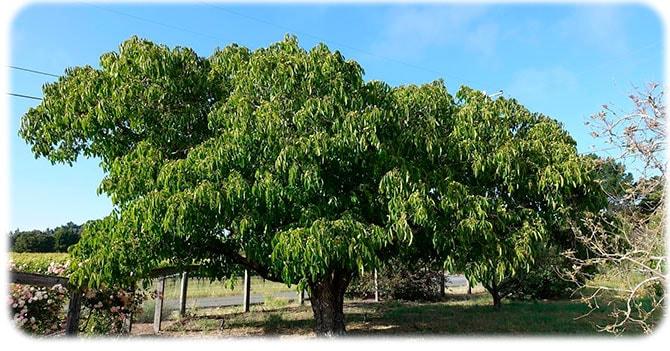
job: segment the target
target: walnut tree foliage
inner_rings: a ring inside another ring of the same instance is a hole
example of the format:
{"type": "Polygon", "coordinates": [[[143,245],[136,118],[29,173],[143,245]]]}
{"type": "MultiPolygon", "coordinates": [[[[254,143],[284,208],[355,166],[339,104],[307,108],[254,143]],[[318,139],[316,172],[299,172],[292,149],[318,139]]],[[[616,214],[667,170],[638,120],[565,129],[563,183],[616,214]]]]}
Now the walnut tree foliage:
{"type": "MultiPolygon", "coordinates": [[[[464,272],[469,279],[481,282],[498,295],[497,286],[506,279],[531,269],[536,257],[544,252],[544,247],[561,238],[555,238],[567,224],[567,219],[579,214],[585,209],[601,208],[606,204],[592,174],[596,163],[591,159],[578,155],[575,142],[557,121],[538,113],[532,113],[513,99],[493,99],[478,91],[463,86],[458,93],[450,111],[444,106],[442,111],[430,110],[436,100],[427,98],[416,105],[418,93],[409,89],[400,89],[399,105],[409,112],[408,117],[415,117],[427,112],[436,117],[434,130],[416,131],[426,137],[419,163],[407,165],[399,174],[405,174],[405,179],[395,179],[395,196],[389,203],[391,218],[399,218],[398,224],[410,219],[410,227],[429,228],[432,232],[434,248],[445,261],[445,267],[450,270],[464,272]]],[[[410,158],[418,154],[418,149],[406,150],[410,158]]]]}
{"type": "Polygon", "coordinates": [[[574,141],[556,120],[529,111],[513,99],[492,99],[479,91],[463,87],[452,97],[441,80],[418,86],[391,87],[380,81],[364,81],[362,67],[321,44],[305,51],[293,37],[254,51],[232,44],[205,58],[186,48],[171,48],[134,37],[100,58],[99,69],[88,66],[69,69],[57,82],[45,85],[43,103],[25,113],[19,134],[31,145],[34,154],[58,163],[74,163],[79,156],[98,157],[105,176],[98,191],[111,197],[115,208],[109,216],[87,224],[80,242],[71,251],[77,267],[72,279],[92,285],[133,281],[160,265],[200,265],[202,274],[220,278],[231,275],[236,267],[250,268],[267,278],[296,284],[315,282],[334,272],[355,272],[377,265],[385,247],[410,248],[419,240],[444,260],[447,267],[462,269],[477,280],[502,277],[528,267],[533,258],[533,246],[542,244],[576,199],[588,195],[590,163],[578,155],[574,141]]]}

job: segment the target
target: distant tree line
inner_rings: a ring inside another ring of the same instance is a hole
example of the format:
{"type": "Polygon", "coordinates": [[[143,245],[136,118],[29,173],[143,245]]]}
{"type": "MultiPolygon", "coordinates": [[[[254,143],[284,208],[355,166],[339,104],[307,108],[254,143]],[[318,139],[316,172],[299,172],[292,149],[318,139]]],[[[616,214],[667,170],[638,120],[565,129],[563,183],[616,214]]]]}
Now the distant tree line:
{"type": "Polygon", "coordinates": [[[82,226],[69,221],[68,223],[53,229],[48,228],[44,231],[40,230],[21,231],[19,228],[10,233],[10,250],[13,252],[67,252],[67,249],[78,242],[81,236],[82,226]]]}

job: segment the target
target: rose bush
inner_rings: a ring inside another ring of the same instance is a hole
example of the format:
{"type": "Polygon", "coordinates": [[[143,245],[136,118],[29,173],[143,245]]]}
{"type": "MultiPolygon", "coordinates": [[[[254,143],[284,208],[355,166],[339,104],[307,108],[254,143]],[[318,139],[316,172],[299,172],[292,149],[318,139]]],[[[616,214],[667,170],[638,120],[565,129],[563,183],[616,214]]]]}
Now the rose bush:
{"type": "Polygon", "coordinates": [[[51,288],[39,287],[35,287],[27,285],[11,284],[10,289],[10,302],[13,319],[17,327],[30,333],[37,334],[46,335],[59,333],[64,330],[65,324],[65,313],[63,308],[67,295],[66,289],[60,285],[56,285],[51,288]]]}
{"type": "MultiPolygon", "coordinates": [[[[39,335],[47,335],[60,334],[64,332],[66,317],[66,302],[69,294],[66,288],[60,285],[50,288],[16,284],[10,284],[10,292],[9,301],[12,311],[13,320],[16,326],[29,333],[39,335]]],[[[87,334],[116,334],[126,332],[132,314],[140,312],[142,303],[147,296],[144,291],[114,287],[104,287],[99,289],[86,289],[82,291],[82,307],[80,325],[80,332],[87,334]]],[[[10,270],[68,277],[70,264],[69,260],[57,260],[46,263],[43,258],[33,255],[35,260],[26,259],[26,255],[20,255],[18,265],[12,257],[9,264],[10,270]]]]}
{"type": "Polygon", "coordinates": [[[144,291],[136,291],[117,288],[103,288],[101,289],[86,289],[83,294],[82,304],[85,308],[87,315],[82,314],[82,324],[80,324],[80,329],[87,334],[119,334],[127,331],[127,327],[132,314],[141,312],[141,306],[147,295],[144,291]]]}

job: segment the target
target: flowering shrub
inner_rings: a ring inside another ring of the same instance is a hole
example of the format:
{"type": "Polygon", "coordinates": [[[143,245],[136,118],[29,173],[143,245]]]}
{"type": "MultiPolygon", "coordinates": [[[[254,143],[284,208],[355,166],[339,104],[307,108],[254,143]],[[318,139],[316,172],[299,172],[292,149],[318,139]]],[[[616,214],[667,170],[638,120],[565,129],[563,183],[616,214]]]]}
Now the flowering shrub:
{"type": "Polygon", "coordinates": [[[47,274],[52,275],[61,276],[65,276],[65,272],[67,271],[67,267],[68,267],[70,262],[69,260],[64,264],[59,264],[51,261],[47,269],[47,274]]]}
{"type": "Polygon", "coordinates": [[[83,321],[81,327],[84,332],[91,334],[116,334],[124,332],[132,314],[141,312],[141,306],[146,296],[145,292],[120,289],[101,288],[96,290],[92,289],[86,290],[83,294],[82,306],[86,307],[88,314],[83,321]]]}
{"type": "MultiPolygon", "coordinates": [[[[69,294],[65,287],[58,285],[51,288],[35,287],[28,285],[10,284],[10,304],[12,308],[13,319],[17,327],[30,333],[42,335],[50,335],[64,332],[66,317],[65,303],[69,294]]],[[[113,287],[106,287],[99,289],[87,289],[82,292],[82,307],[80,323],[80,331],[87,334],[113,334],[122,333],[126,330],[131,314],[140,312],[142,303],[146,296],[145,292],[113,287]]],[[[19,271],[27,271],[27,267],[31,268],[30,272],[35,273],[68,277],[70,261],[51,262],[47,263],[40,259],[40,263],[30,262],[23,262],[17,265],[12,259],[9,264],[10,270],[19,271]]]]}
{"type": "Polygon", "coordinates": [[[14,321],[18,327],[25,331],[36,334],[43,334],[45,335],[59,333],[64,329],[65,317],[63,306],[67,296],[67,292],[65,288],[60,285],[56,285],[51,288],[39,287],[34,287],[27,285],[11,284],[10,289],[10,302],[14,321]]]}

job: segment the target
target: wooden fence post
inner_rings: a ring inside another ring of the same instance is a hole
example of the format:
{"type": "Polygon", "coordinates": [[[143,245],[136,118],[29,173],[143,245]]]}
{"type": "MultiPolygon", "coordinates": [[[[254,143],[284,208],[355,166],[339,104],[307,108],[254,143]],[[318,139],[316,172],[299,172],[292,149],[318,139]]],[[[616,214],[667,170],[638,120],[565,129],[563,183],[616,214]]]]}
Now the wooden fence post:
{"type": "Polygon", "coordinates": [[[180,316],[185,316],[186,312],[186,301],[187,297],[188,281],[188,272],[183,272],[182,274],[181,281],[180,302],[180,316]]]}
{"type": "Polygon", "coordinates": [[[81,305],[81,290],[74,288],[72,288],[70,292],[69,299],[66,324],[66,329],[65,331],[66,335],[77,335],[79,330],[79,324],[81,305]]]}
{"type": "Polygon", "coordinates": [[[446,273],[443,269],[442,271],[441,278],[441,286],[440,295],[441,297],[445,297],[446,279],[445,278],[446,273]]]}
{"type": "Polygon", "coordinates": [[[244,274],[244,285],[243,306],[243,312],[249,312],[250,298],[250,280],[249,271],[245,269],[244,274]]]}
{"type": "Polygon", "coordinates": [[[155,333],[159,333],[161,325],[162,314],[164,293],[165,287],[165,277],[158,277],[156,285],[157,294],[155,300],[155,304],[154,319],[153,328],[155,333]]]}
{"type": "Polygon", "coordinates": [[[375,302],[379,302],[379,296],[378,281],[378,277],[377,270],[375,267],[374,272],[374,282],[375,298],[375,302]]]}
{"type": "Polygon", "coordinates": [[[128,316],[126,321],[127,329],[129,336],[132,332],[132,327],[133,323],[132,322],[133,318],[133,314],[131,311],[128,316]]]}
{"type": "Polygon", "coordinates": [[[300,306],[303,306],[304,304],[304,294],[305,290],[303,289],[301,289],[298,294],[298,301],[300,306]]]}
{"type": "Polygon", "coordinates": [[[472,294],[472,289],[469,279],[468,281],[466,276],[467,286],[467,294],[470,295],[472,294]]]}

